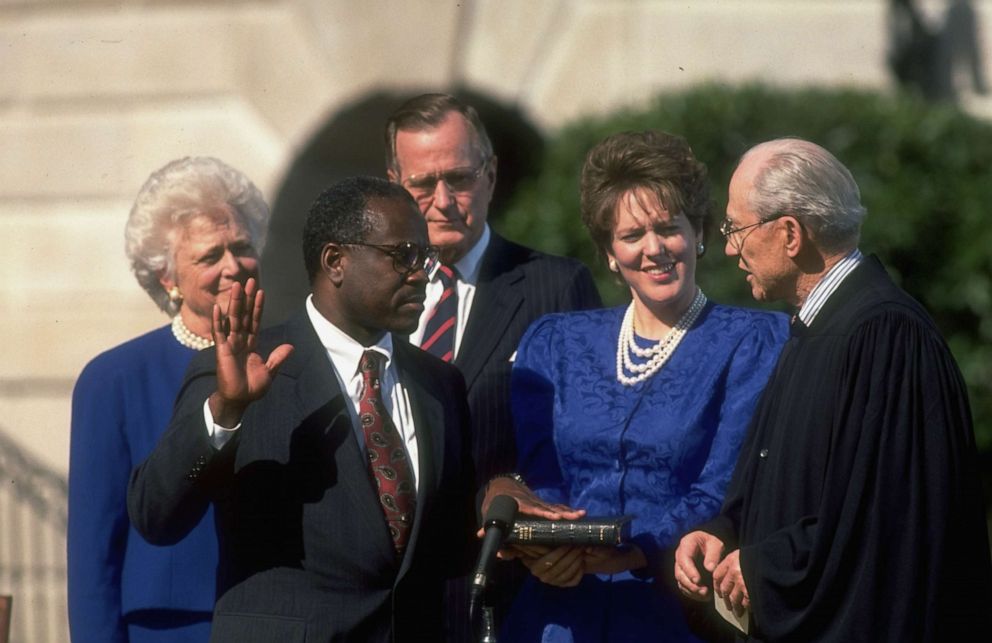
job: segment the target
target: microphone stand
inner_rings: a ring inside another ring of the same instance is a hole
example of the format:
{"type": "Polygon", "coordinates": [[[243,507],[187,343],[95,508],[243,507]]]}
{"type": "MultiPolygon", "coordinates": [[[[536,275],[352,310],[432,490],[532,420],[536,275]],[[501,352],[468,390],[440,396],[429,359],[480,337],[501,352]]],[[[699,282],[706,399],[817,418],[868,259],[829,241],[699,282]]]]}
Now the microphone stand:
{"type": "Polygon", "coordinates": [[[484,605],[481,614],[481,625],[479,637],[479,643],[498,643],[497,634],[497,630],[495,625],[494,608],[489,605],[484,605]]]}
{"type": "Polygon", "coordinates": [[[493,614],[493,608],[486,599],[488,586],[490,582],[489,573],[499,547],[512,530],[517,508],[517,501],[508,495],[501,495],[494,498],[488,509],[484,522],[485,531],[477,565],[473,575],[469,590],[469,614],[474,630],[479,633],[479,642],[484,643],[496,643],[496,630],[493,614]]]}
{"type": "Polygon", "coordinates": [[[478,643],[498,643],[498,629],[496,624],[495,611],[495,607],[490,603],[489,592],[489,588],[494,584],[493,580],[487,579],[486,583],[482,590],[482,593],[477,597],[478,603],[471,620],[472,628],[476,634],[478,643]]]}

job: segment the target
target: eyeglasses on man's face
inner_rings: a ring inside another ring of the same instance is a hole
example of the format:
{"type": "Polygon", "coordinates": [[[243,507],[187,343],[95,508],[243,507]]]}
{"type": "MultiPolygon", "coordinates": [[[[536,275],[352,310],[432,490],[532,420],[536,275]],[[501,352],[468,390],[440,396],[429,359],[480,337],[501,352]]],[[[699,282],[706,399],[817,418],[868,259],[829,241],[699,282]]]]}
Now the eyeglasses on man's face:
{"type": "Polygon", "coordinates": [[[745,231],[751,230],[763,224],[774,221],[785,215],[780,214],[775,216],[746,225],[735,228],[733,222],[729,219],[724,219],[719,228],[719,232],[739,253],[745,241],[750,232],[742,237],[739,235],[745,231]]]}
{"type": "Polygon", "coordinates": [[[402,184],[418,201],[429,198],[435,193],[438,182],[442,181],[451,193],[464,193],[473,190],[488,164],[487,160],[478,167],[467,166],[454,168],[440,172],[416,174],[410,176],[403,180],[402,184]]]}
{"type": "Polygon", "coordinates": [[[406,242],[390,245],[375,244],[354,242],[355,243],[343,243],[339,245],[366,247],[373,248],[390,256],[393,262],[394,269],[400,274],[406,276],[422,269],[427,273],[429,280],[440,266],[438,247],[431,245],[426,247],[410,242],[406,242]]]}

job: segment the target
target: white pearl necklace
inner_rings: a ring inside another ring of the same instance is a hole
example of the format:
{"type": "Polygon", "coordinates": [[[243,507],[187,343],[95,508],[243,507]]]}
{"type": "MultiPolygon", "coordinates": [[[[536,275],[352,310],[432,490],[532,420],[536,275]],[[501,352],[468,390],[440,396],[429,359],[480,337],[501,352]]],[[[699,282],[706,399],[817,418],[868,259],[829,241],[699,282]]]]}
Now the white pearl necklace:
{"type": "Polygon", "coordinates": [[[173,317],[171,327],[173,334],[178,342],[184,346],[198,351],[209,347],[214,346],[214,340],[202,337],[189,330],[182,320],[180,313],[173,317]]]}
{"type": "Polygon", "coordinates": [[[647,348],[638,347],[634,338],[634,302],[630,304],[625,313],[619,333],[616,358],[617,379],[622,385],[631,386],[637,384],[654,375],[668,360],[696,320],[708,300],[698,288],[690,306],[670,331],[658,342],[647,348]],[[630,353],[642,358],[650,358],[645,363],[634,363],[630,353]],[[627,375],[628,371],[635,375],[627,375]]]}

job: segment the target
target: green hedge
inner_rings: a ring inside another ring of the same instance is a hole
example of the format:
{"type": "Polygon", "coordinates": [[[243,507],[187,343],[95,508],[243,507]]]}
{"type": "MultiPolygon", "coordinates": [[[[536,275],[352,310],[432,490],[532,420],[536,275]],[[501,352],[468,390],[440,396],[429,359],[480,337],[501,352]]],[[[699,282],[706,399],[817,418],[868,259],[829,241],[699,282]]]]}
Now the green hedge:
{"type": "Polygon", "coordinates": [[[645,109],[624,111],[607,117],[580,121],[563,129],[550,139],[539,175],[523,183],[496,226],[508,236],[553,253],[579,257],[592,267],[605,300],[613,304],[626,300],[626,292],[615,284],[588,238],[579,218],[578,177],[586,150],[607,135],[621,130],[657,128],[685,136],[698,157],[709,166],[715,209],[707,235],[709,251],[699,267],[698,282],[711,298],[727,303],[756,306],[734,261],[723,256],[723,241],[715,231],[726,204],[726,187],[738,156],[753,144],[779,136],[798,136],[822,144],[848,166],[859,183],[868,212],[861,247],[865,252],[878,254],[900,284],[928,307],[949,343],[968,382],[980,449],[992,452],[992,216],[992,125],[972,118],[951,107],[935,107],[912,98],[849,90],[813,90],[789,91],[759,86],[736,88],[706,86],[681,93],[661,95],[645,109]]]}

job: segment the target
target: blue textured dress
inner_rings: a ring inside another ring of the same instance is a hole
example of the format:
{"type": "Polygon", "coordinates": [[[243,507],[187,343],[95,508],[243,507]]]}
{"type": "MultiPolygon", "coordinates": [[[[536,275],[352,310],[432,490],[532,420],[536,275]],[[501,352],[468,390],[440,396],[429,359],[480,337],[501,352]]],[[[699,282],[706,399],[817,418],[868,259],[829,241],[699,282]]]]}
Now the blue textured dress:
{"type": "Polygon", "coordinates": [[[529,576],[503,626],[501,641],[565,643],[632,641],[692,641],[677,601],[653,575],[671,572],[661,568],[662,549],[673,547],[686,532],[717,514],[756,403],[789,333],[786,315],[708,304],[668,361],[656,374],[634,386],[623,386],[616,379],[616,347],[625,307],[544,316],[532,325],[522,339],[513,369],[512,399],[521,475],[544,499],[586,509],[590,516],[633,514],[632,540],[646,555],[650,572],[642,574],[586,575],[575,588],[555,588],[529,576]]]}
{"type": "Polygon", "coordinates": [[[82,371],[73,392],[69,482],[68,550],[68,589],[70,630],[73,643],[97,643],[206,642],[216,594],[218,546],[212,508],[183,540],[172,546],[157,546],[147,543],[129,523],[126,506],[128,479],[132,468],[147,458],[171,419],[173,403],[195,351],[178,343],[168,325],[129,341],[94,358],[82,371]]]}

